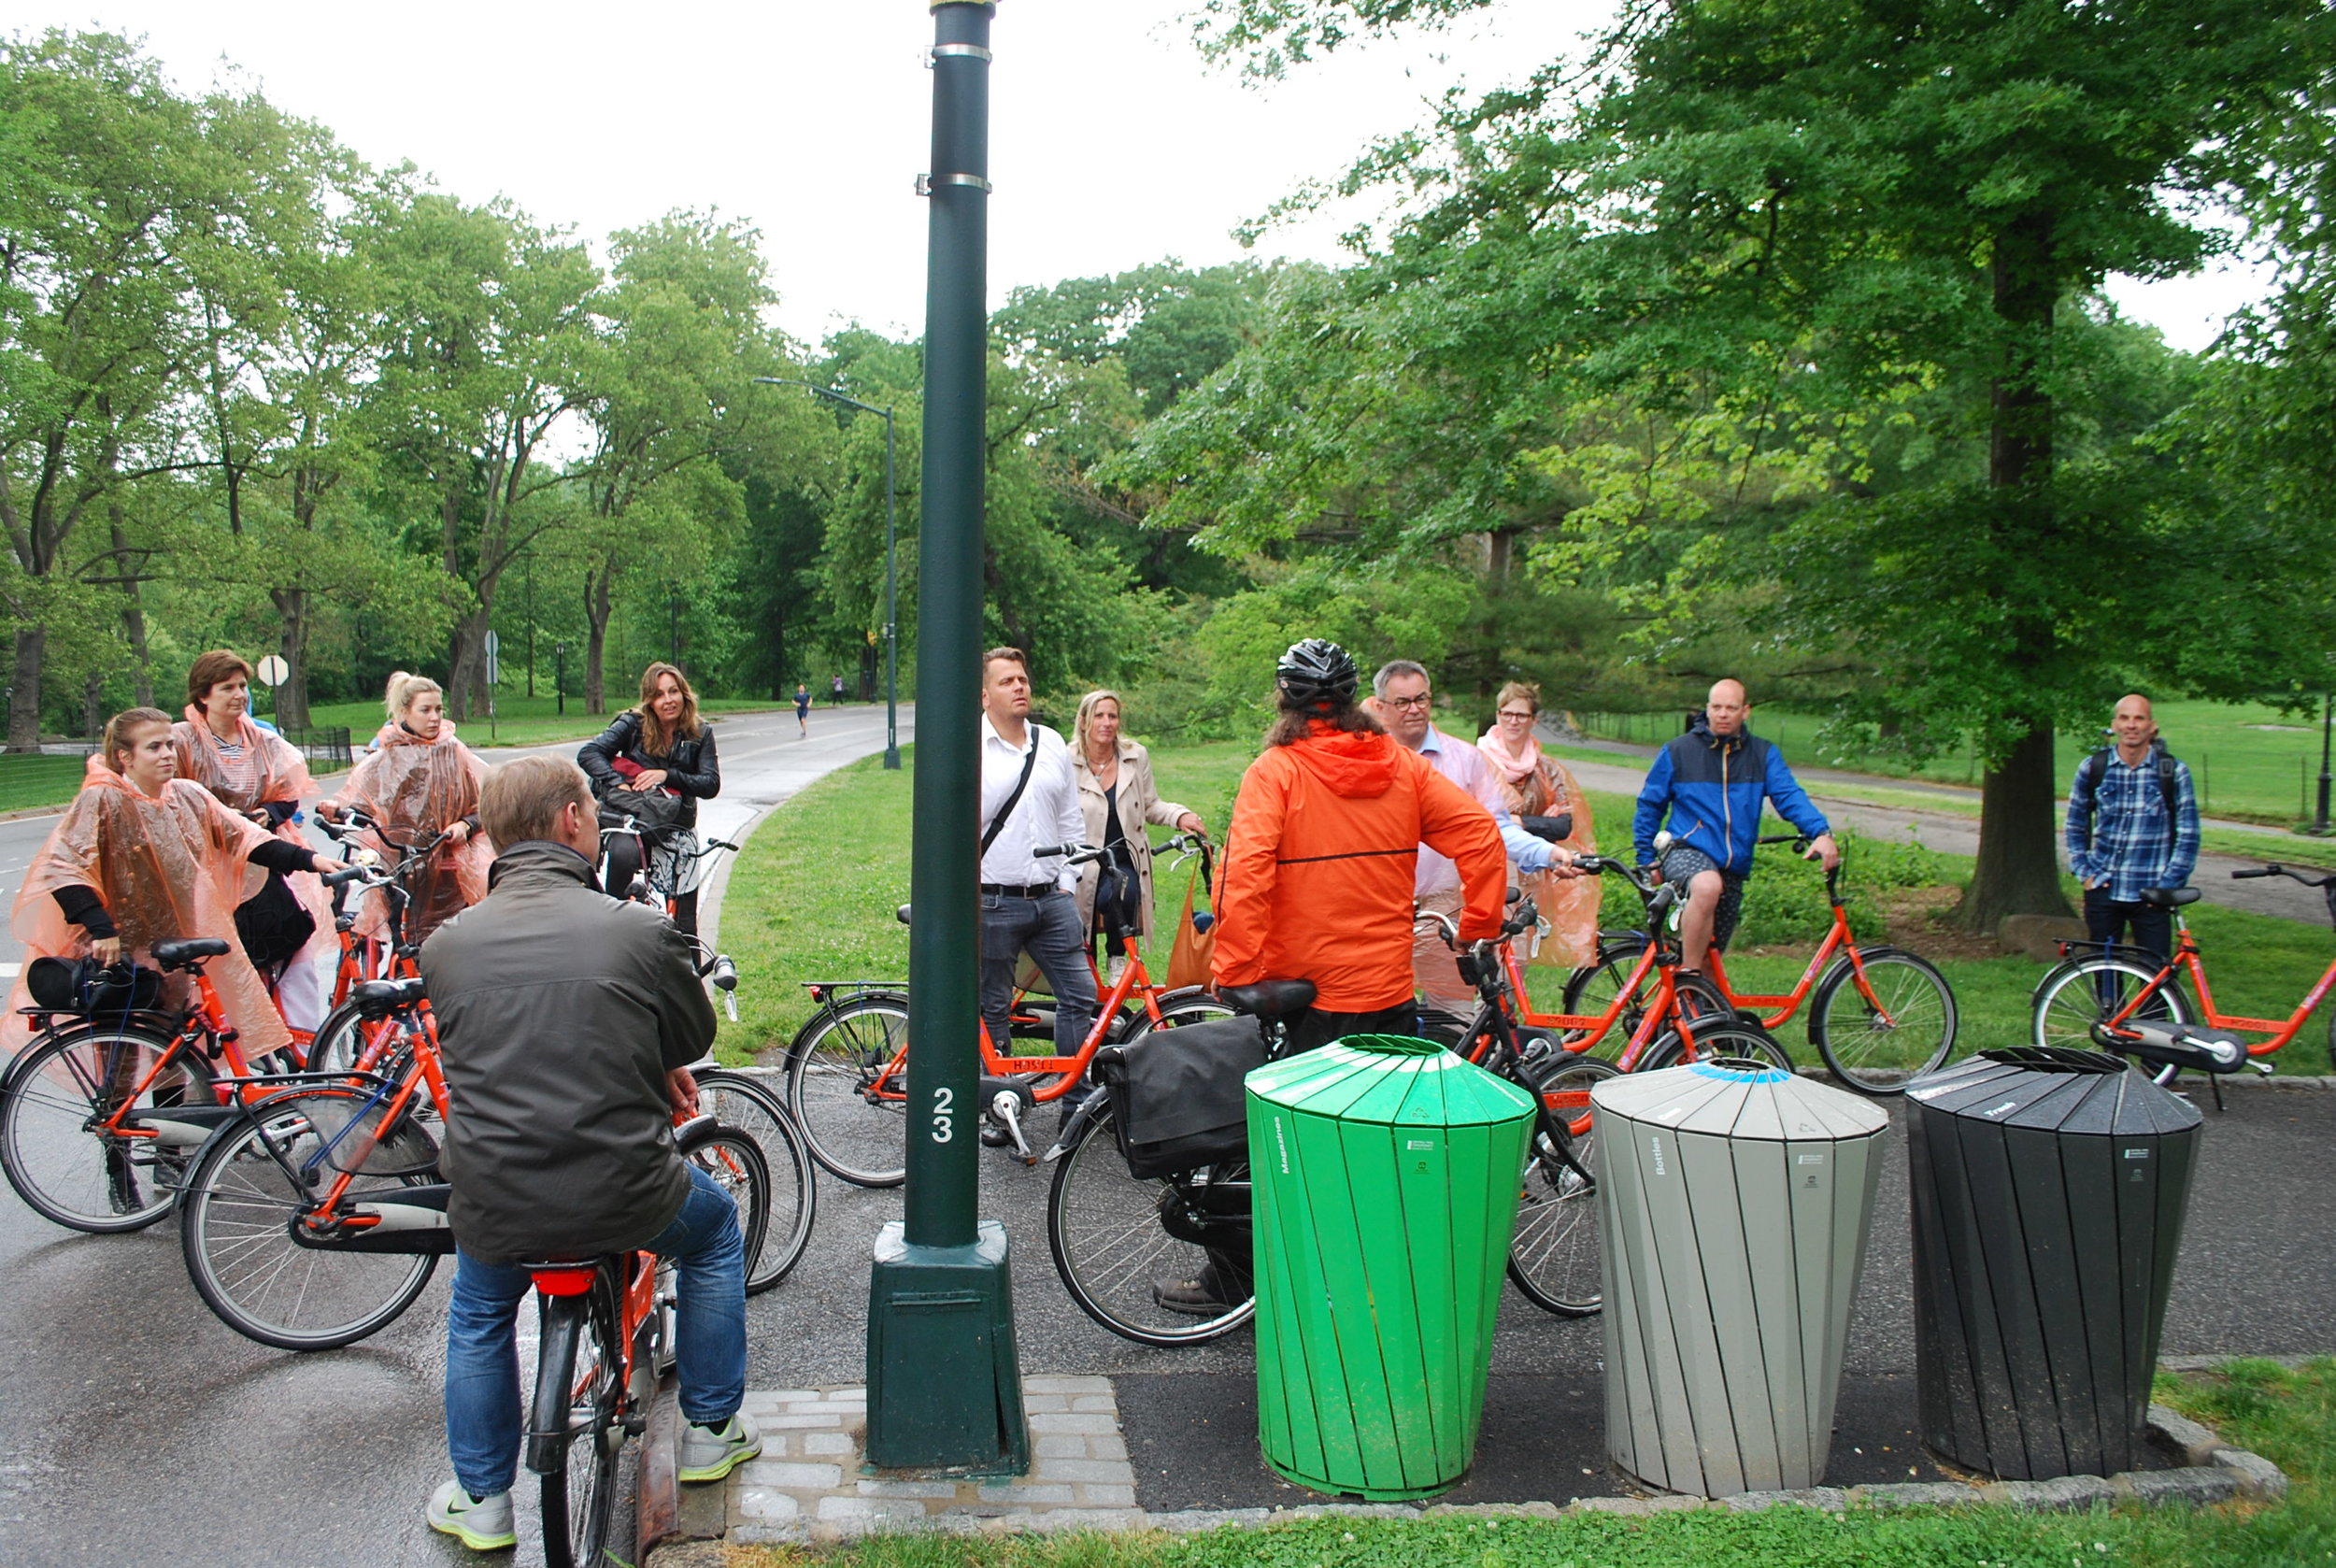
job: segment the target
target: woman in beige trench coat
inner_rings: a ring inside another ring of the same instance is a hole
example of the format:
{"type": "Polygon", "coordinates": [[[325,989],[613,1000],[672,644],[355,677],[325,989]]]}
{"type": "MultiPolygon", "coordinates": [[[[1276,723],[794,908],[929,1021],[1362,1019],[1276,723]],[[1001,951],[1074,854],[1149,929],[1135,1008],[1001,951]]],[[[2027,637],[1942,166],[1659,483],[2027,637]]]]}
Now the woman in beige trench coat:
{"type": "MultiPolygon", "coordinates": [[[[1118,846],[1137,877],[1139,926],[1147,944],[1154,929],[1151,847],[1146,829],[1148,824],[1168,825],[1187,834],[1205,834],[1204,820],[1187,806],[1160,798],[1145,747],[1120,736],[1122,705],[1116,691],[1095,690],[1083,698],[1078,707],[1072,748],[1088,842],[1109,848],[1118,846]]],[[[1100,865],[1084,866],[1077,892],[1082,928],[1092,934],[1100,865]]],[[[1116,974],[1121,961],[1114,954],[1111,973],[1116,974]]]]}

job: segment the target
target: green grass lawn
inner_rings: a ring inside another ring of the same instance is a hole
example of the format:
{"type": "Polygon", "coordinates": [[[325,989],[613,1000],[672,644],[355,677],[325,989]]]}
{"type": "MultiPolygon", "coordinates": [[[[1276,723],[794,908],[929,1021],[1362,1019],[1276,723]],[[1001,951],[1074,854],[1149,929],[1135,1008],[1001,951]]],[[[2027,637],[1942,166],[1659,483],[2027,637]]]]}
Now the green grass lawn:
{"type": "MultiPolygon", "coordinates": [[[[2322,739],[2318,723],[2266,706],[2168,700],[2155,705],[2154,712],[2167,745],[2190,766],[2207,813],[2284,826],[2308,820],[2315,809],[2322,739]]],[[[1754,709],[1754,732],[1778,742],[1795,766],[1825,766],[1956,784],[1977,784],[1977,763],[1966,747],[1915,767],[1899,759],[1820,747],[1817,737],[1822,717],[1765,706],[1754,709]]],[[[2056,777],[2063,793],[2080,758],[2105,743],[2099,731],[2109,721],[2111,704],[2104,702],[2098,725],[2061,731],[2056,737],[2056,777]]],[[[1642,723],[1629,738],[1646,739],[1655,732],[1642,723]]],[[[1661,732],[1675,733],[1667,715],[1661,732]]]]}
{"type": "MultiPolygon", "coordinates": [[[[742,972],[741,1024],[723,1028],[722,1051],[733,1062],[787,1041],[813,1007],[801,982],[817,979],[905,979],[908,938],[892,911],[909,898],[909,821],[915,748],[904,748],[904,770],[887,774],[873,757],[831,775],[762,820],[739,859],[727,891],[719,934],[742,972]]],[[[1958,1053],[2028,1039],[2030,995],[2044,968],[2023,957],[1967,957],[1955,933],[1918,911],[1886,918],[1897,899],[1968,879],[1969,859],[1845,836],[1845,881],[1854,929],[1867,944],[1887,939],[1935,961],[1953,987],[1961,1019],[1958,1053]]],[[[2336,955],[2336,934],[2326,928],[2198,904],[2187,911],[2207,952],[2209,976],[2224,1011],[2285,1017],[2336,955]]],[[[1747,888],[1745,916],[1731,974],[1742,987],[1788,992],[1830,920],[1817,867],[1770,850],[1747,888]]],[[[1153,761],[1162,795],[1201,812],[1214,834],[1221,835],[1235,786],[1254,749],[1245,742],[1156,750],[1153,761]]],[[[1629,799],[1587,791],[1601,850],[1629,856],[1629,799]]],[[[2329,1071],[2328,1034],[2315,1019],[2279,1060],[2289,1074],[2329,1071]]],[[[1601,925],[1627,929],[1643,923],[1643,906],[1625,880],[1605,877],[1601,925]]],[[[1537,965],[1527,972],[1536,1009],[1558,1010],[1565,972],[1537,965]]],[[[1805,1013],[1778,1029],[1779,1039],[1802,1065],[1819,1062],[1806,1039],[1805,1013]]],[[[1162,871],[1155,893],[1164,909],[1180,908],[1189,872],[1162,871]]],[[[1165,950],[1148,956],[1163,969],[1165,950]]]]}
{"type": "Polygon", "coordinates": [[[2123,1507],[2073,1514],[2030,1513],[1995,1506],[1882,1512],[1859,1507],[1839,1516],[1788,1505],[1748,1515],[1711,1509],[1633,1518],[1573,1513],[1556,1520],[1447,1516],[1407,1521],[1331,1517],[1261,1528],[1232,1527],[1191,1536],[1136,1532],[1001,1538],[886,1534],[846,1548],[731,1547],[734,1568],[776,1568],[815,1562],[844,1568],[1412,1568],[1421,1564],[1474,1568],[2300,1568],[2336,1560],[2336,1361],[2320,1360],[2293,1374],[2265,1361],[2234,1361],[2211,1377],[2160,1378],[2158,1396],[2281,1466],[2292,1479],[2290,1498],[2280,1505],[2233,1504],[2206,1509],[2123,1507]]]}
{"type": "Polygon", "coordinates": [[[0,813],[63,805],[79,790],[86,762],[81,756],[0,756],[0,813]]]}
{"type": "MultiPolygon", "coordinates": [[[[614,714],[632,705],[631,692],[610,692],[609,714],[587,716],[581,696],[569,695],[564,717],[559,714],[557,699],[548,694],[531,698],[510,693],[498,694],[496,722],[492,728],[494,745],[531,746],[568,739],[587,739],[601,733],[614,714]]],[[[311,706],[312,725],[320,728],[348,727],[354,746],[362,747],[383,722],[383,706],[377,700],[311,706]]],[[[700,700],[701,711],[711,714],[774,710],[783,705],[754,699],[700,700]]],[[[490,745],[490,725],[483,715],[460,726],[463,738],[475,748],[490,745]]]]}

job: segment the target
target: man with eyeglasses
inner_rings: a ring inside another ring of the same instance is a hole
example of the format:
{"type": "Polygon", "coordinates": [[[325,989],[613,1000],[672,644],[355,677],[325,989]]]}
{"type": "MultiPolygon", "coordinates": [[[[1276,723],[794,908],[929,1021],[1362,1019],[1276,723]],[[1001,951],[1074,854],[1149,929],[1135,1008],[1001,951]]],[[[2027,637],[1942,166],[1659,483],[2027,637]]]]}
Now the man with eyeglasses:
{"type": "MultiPolygon", "coordinates": [[[[1472,742],[1442,734],[1432,721],[1432,680],[1423,664],[1400,659],[1384,664],[1374,677],[1372,708],[1395,741],[1420,755],[1444,776],[1481,804],[1495,821],[1511,862],[1521,872],[1551,870],[1561,876],[1574,876],[1573,855],[1532,835],[1513,820],[1484,754],[1472,742]]],[[[1414,935],[1415,985],[1431,1001],[1466,1005],[1475,989],[1460,976],[1457,958],[1432,925],[1423,920],[1414,935]]],[[[1420,915],[1458,915],[1463,905],[1462,882],[1457,865],[1424,844],[1418,852],[1414,894],[1420,915]]]]}

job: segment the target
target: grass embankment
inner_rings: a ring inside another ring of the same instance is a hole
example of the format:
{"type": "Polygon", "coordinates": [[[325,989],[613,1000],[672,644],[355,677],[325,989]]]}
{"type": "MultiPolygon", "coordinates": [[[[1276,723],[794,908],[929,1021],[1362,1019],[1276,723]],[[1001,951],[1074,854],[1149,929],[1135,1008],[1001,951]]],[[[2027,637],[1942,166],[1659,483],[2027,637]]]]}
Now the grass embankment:
{"type": "MultiPolygon", "coordinates": [[[[557,700],[548,694],[531,698],[499,692],[491,745],[520,747],[541,745],[567,739],[587,739],[601,733],[615,713],[634,705],[633,691],[610,690],[606,715],[586,715],[582,697],[571,694],[565,701],[566,714],[559,714],[557,700]]],[[[311,724],[318,728],[346,727],[351,731],[352,744],[361,748],[383,722],[383,706],[377,700],[311,706],[311,724]]],[[[710,714],[776,710],[784,705],[758,699],[700,699],[701,711],[710,714]]],[[[491,745],[491,727],[484,713],[461,725],[462,739],[475,748],[491,745]]],[[[264,698],[260,717],[268,718],[264,698]]]]}
{"type": "MultiPolygon", "coordinates": [[[[822,779],[764,820],[748,844],[730,880],[719,929],[743,975],[741,1026],[724,1030],[723,1052],[734,1061],[786,1041],[812,1008],[800,982],[816,979],[904,979],[907,965],[907,934],[891,912],[909,898],[911,769],[888,774],[871,758],[822,779]]],[[[1958,1051],[2024,1042],[2028,1036],[2030,994],[2043,969],[2024,957],[1968,957],[1974,946],[1941,919],[1972,867],[1969,859],[1849,837],[1845,841],[1852,926],[1867,943],[1887,940],[1937,962],[1954,989],[1962,1021],[1958,1051]]],[[[2336,941],[2324,928],[2200,904],[2187,911],[2205,948],[2218,1004],[2228,1012],[2285,1017],[2325,968],[2336,941]]],[[[1817,867],[1767,850],[1747,888],[1745,916],[1731,974],[1740,986],[1788,992],[1830,919],[1817,867]]],[[[1234,788],[1253,751],[1243,742],[1155,751],[1153,763],[1162,794],[1197,811],[1221,835],[1234,788]]],[[[1629,855],[1630,801],[1624,796],[1588,791],[1601,848],[1629,855]]],[[[1605,878],[1602,925],[1627,929],[1644,921],[1637,897],[1620,877],[1605,878]]],[[[2280,1058],[2283,1072],[2328,1072],[2326,1036],[2312,1027],[2280,1058]]],[[[1565,972],[1537,965],[1527,972],[1536,1009],[1559,1008],[1565,972]]],[[[1162,873],[1155,890],[1166,925],[1181,906],[1189,871],[1162,873]]],[[[1816,1064],[1800,1018],[1779,1028],[1779,1038],[1803,1064],[1816,1064]]],[[[1148,956],[1164,970],[1165,944],[1148,956]]]]}
{"type": "MultiPolygon", "coordinates": [[[[2261,705],[2166,700],[2154,705],[2154,714],[2169,748],[2188,764],[2207,813],[2287,828],[2309,819],[2315,807],[2322,743],[2319,723],[2261,705]]],[[[1967,746],[1916,765],[1899,758],[1819,745],[1822,718],[1764,706],[1755,709],[1754,731],[1779,743],[1796,766],[1842,768],[1890,777],[1975,787],[1979,780],[1977,763],[1967,746]]],[[[2085,726],[2058,732],[2055,746],[2055,777],[2064,792],[2080,759],[2106,742],[2097,727],[2085,726]]],[[[1631,723],[1628,739],[1648,741],[1676,734],[1674,719],[1665,714],[1658,723],[1631,723]]],[[[2108,706],[2104,704],[2100,724],[2108,722],[2108,706]]]]}
{"type": "Polygon", "coordinates": [[[1151,1532],[1002,1538],[888,1534],[842,1550],[733,1547],[733,1568],[779,1568],[814,1561],[838,1568],[1411,1568],[1417,1564],[1466,1564],[1475,1568],[2258,1568],[2336,1561],[2336,1361],[2323,1360],[2292,1374],[2263,1361],[2230,1362],[2218,1376],[2160,1380],[2160,1396],[2287,1471],[2294,1489],[2284,1504],[2041,1514],[1995,1507],[1828,1514],[1792,1506],[1740,1515],[1713,1509],[1632,1519],[1588,1513],[1549,1520],[1448,1516],[1412,1522],[1333,1518],[1186,1536],[1151,1532]]]}
{"type": "Polygon", "coordinates": [[[79,756],[0,756],[0,813],[60,806],[69,802],[79,788],[85,770],[85,759],[79,756]]]}

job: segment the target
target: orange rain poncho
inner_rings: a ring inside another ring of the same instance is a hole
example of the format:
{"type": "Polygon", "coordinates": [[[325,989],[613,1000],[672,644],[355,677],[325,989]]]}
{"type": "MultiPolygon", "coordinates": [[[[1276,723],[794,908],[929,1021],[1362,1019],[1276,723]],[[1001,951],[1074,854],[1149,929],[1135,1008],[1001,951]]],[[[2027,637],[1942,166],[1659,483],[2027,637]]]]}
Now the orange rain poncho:
{"type": "MultiPolygon", "coordinates": [[[[400,726],[384,737],[378,749],[362,759],[333,804],[342,808],[360,811],[385,829],[391,844],[370,832],[363,835],[393,867],[405,858],[400,845],[428,840],[457,820],[476,814],[487,769],[484,762],[456,739],[455,725],[443,721],[435,741],[425,741],[400,726]]],[[[461,848],[439,846],[427,867],[406,880],[412,897],[406,921],[406,940],[418,944],[447,919],[483,898],[494,850],[476,831],[461,848]]],[[[387,922],[385,894],[367,897],[357,928],[367,936],[383,934],[387,922]]]]}
{"type": "MultiPolygon", "coordinates": [[[[246,858],[270,836],[253,822],[228,810],[198,784],[174,777],[157,798],[142,795],[121,776],[92,758],[82,788],[31,863],[13,908],[12,932],[25,947],[25,968],[37,957],[79,960],[91,951],[87,932],[67,921],[53,894],[77,884],[93,891],[114,920],[127,953],[150,966],[152,944],[171,938],[216,937],[230,944],[229,953],[205,962],[248,1060],[289,1047],[292,1037],[242,949],[233,914],[247,894],[247,881],[265,875],[246,858]]],[[[21,975],[0,1029],[0,1049],[12,1053],[27,1042],[26,1019],[17,1009],[32,1005],[21,975]]],[[[184,974],[172,976],[165,995],[184,1005],[184,974]]]]}
{"type": "MultiPolygon", "coordinates": [[[[1572,832],[1560,846],[1580,856],[1596,853],[1591,806],[1564,763],[1544,753],[1537,738],[1529,736],[1523,748],[1509,747],[1496,724],[1476,743],[1488,761],[1512,817],[1573,815],[1572,832]]],[[[1570,969],[1595,962],[1599,934],[1598,919],[1602,891],[1600,877],[1563,879],[1545,871],[1519,878],[1548,925],[1550,934],[1534,949],[1531,962],[1570,969]]]]}
{"type": "MultiPolygon", "coordinates": [[[[178,777],[201,785],[236,814],[247,814],[264,803],[295,803],[317,789],[300,751],[279,736],[260,729],[248,716],[239,717],[240,756],[229,759],[198,707],[188,706],[185,720],[172,726],[178,777]]],[[[315,919],[316,936],[294,962],[306,962],[319,944],[335,945],[331,896],[320,877],[304,872],[286,878],[293,894],[315,919]]],[[[289,819],[272,828],[275,835],[306,850],[310,848],[299,826],[289,819]]]]}

